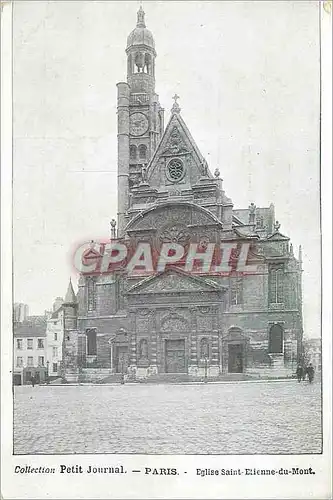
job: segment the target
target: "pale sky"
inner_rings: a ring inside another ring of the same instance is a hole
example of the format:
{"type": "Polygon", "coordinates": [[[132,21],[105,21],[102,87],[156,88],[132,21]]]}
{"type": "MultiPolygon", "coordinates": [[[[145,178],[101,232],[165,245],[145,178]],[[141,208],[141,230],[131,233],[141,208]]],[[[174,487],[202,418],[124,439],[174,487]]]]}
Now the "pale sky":
{"type": "MultiPolygon", "coordinates": [[[[290,237],[296,251],[301,243],[303,247],[304,331],[307,336],[320,336],[319,86],[319,19],[317,1],[144,2],[147,26],[153,33],[157,50],[156,71],[156,89],[168,120],[174,92],[179,94],[183,117],[212,172],[219,167],[227,196],[232,198],[235,208],[247,208],[251,201],[260,206],[275,205],[276,217],[281,223],[280,231],[290,237]]],[[[41,1],[15,1],[14,10],[14,291],[15,302],[28,303],[31,314],[40,314],[51,307],[55,296],[64,296],[70,275],[77,282],[70,260],[71,252],[76,242],[109,237],[109,221],[116,216],[117,121],[116,112],[116,82],[126,80],[126,37],[135,26],[139,2],[41,1]]]]}

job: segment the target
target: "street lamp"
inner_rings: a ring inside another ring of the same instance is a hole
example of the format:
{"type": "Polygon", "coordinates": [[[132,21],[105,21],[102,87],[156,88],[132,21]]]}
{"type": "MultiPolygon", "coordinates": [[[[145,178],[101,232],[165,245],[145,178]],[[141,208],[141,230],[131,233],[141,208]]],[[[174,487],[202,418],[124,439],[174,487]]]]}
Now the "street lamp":
{"type": "Polygon", "coordinates": [[[47,364],[46,382],[48,385],[49,383],[49,361],[47,361],[46,365],[47,364]]]}

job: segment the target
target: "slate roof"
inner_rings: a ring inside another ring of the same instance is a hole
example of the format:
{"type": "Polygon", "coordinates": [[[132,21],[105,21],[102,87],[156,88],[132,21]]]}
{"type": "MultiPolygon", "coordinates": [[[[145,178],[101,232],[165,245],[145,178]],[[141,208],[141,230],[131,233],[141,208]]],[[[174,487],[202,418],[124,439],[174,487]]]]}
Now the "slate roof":
{"type": "Polygon", "coordinates": [[[47,320],[45,316],[29,316],[25,321],[18,323],[14,323],[13,331],[15,337],[46,337],[47,320]]]}

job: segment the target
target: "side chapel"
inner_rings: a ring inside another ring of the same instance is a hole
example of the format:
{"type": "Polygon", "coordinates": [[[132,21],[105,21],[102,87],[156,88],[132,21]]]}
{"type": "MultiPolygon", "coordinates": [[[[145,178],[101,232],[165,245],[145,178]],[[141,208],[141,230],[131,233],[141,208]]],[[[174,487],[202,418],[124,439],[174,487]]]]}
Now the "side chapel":
{"type": "Polygon", "coordinates": [[[293,373],[301,352],[302,340],[302,257],[300,248],[296,259],[289,237],[280,232],[280,224],[275,220],[274,206],[256,207],[252,202],[248,208],[235,209],[232,200],[226,195],[218,167],[212,174],[181,115],[176,95],[168,124],[164,127],[164,110],[155,91],[155,67],[156,53],[153,35],[146,27],[144,11],[139,7],[136,26],[127,38],[127,82],[118,82],[118,218],[116,235],[115,220],[111,224],[113,234],[133,247],[139,242],[148,242],[158,249],[164,242],[195,243],[202,249],[209,243],[250,243],[248,262],[257,266],[258,272],[250,276],[235,272],[227,276],[192,275],[174,266],[148,277],[129,277],[123,269],[113,274],[81,275],[76,295],[70,282],[64,305],[65,329],[63,347],[63,376],[68,382],[82,380],[111,380],[115,374],[125,374],[131,379],[163,380],[173,376],[182,378],[241,376],[287,376],[293,373]]]}

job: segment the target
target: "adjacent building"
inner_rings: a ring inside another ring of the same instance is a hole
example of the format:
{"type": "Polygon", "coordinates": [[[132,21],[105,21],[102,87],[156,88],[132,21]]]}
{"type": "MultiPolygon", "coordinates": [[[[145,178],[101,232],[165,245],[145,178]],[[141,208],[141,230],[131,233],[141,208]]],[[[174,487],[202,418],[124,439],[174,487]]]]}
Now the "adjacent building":
{"type": "Polygon", "coordinates": [[[14,335],[13,358],[14,365],[13,374],[13,381],[15,385],[31,384],[31,376],[35,377],[36,383],[45,382],[47,378],[47,357],[46,316],[28,316],[26,320],[14,323],[14,335]]]}
{"type": "Polygon", "coordinates": [[[196,244],[199,251],[204,251],[211,242],[215,245],[230,244],[230,272],[208,275],[204,272],[194,275],[178,263],[152,275],[128,275],[124,268],[110,274],[81,275],[76,296],[71,284],[62,307],[64,331],[62,374],[67,381],[102,379],[116,373],[123,373],[134,379],[153,378],[162,379],[175,375],[191,378],[243,375],[254,376],[292,376],[302,349],[302,261],[301,248],[295,256],[289,236],[283,233],[275,215],[274,204],[258,208],[252,201],[247,208],[236,208],[224,188],[219,169],[207,163],[190,132],[175,96],[170,118],[165,128],[164,110],[155,91],[156,53],[153,35],[146,27],[144,12],[140,6],[136,26],[127,38],[127,81],[117,83],[118,95],[118,240],[135,249],[143,241],[158,251],[163,243],[178,242],[188,249],[190,244],[196,244]],[[256,272],[252,274],[239,273],[234,265],[244,244],[249,245],[248,264],[255,266],[256,272]]]}
{"type": "Polygon", "coordinates": [[[54,302],[52,310],[48,315],[46,332],[47,342],[47,360],[49,363],[49,375],[50,379],[58,377],[61,373],[62,351],[62,347],[64,331],[64,310],[62,306],[64,302],[64,298],[57,297],[54,302]]]}

